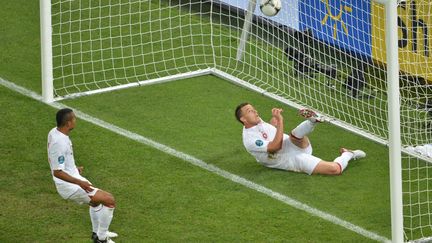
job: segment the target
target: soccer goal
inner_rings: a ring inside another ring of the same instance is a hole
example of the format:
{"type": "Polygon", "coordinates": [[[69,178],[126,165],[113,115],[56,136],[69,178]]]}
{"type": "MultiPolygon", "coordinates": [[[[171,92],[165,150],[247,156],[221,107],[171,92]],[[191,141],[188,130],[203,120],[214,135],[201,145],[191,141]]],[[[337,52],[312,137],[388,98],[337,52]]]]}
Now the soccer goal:
{"type": "Polygon", "coordinates": [[[42,90],[44,101],[49,102],[131,87],[171,81],[202,75],[215,75],[263,94],[296,108],[309,107],[333,118],[332,123],[389,147],[391,183],[392,241],[427,239],[432,236],[432,176],[431,157],[425,145],[431,144],[432,89],[432,61],[430,55],[432,17],[432,2],[425,0],[348,0],[344,1],[314,0],[309,1],[283,0],[281,10],[273,17],[264,16],[260,9],[261,0],[93,0],[40,0],[41,12],[42,74],[42,90]]]}

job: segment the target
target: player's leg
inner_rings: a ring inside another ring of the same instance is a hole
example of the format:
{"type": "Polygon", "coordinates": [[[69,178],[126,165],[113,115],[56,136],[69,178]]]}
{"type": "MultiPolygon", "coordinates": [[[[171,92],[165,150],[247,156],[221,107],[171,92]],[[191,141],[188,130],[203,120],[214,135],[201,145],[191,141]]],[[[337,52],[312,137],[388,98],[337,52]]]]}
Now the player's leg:
{"type": "MultiPolygon", "coordinates": [[[[312,149],[310,145],[307,149],[305,149],[294,151],[289,154],[291,158],[288,158],[290,170],[300,172],[304,172],[310,175],[314,174],[318,168],[321,173],[322,171],[321,169],[322,159],[319,158],[312,155],[312,149]]],[[[326,173],[330,173],[327,170],[326,173]]]]}
{"type": "Polygon", "coordinates": [[[316,124],[316,122],[313,122],[309,120],[305,120],[292,130],[290,135],[290,139],[292,143],[301,148],[305,148],[309,146],[309,140],[306,135],[307,135],[313,131],[316,124]]]}
{"type": "MultiPolygon", "coordinates": [[[[100,222],[100,215],[102,214],[103,204],[99,203],[93,202],[91,200],[100,190],[96,188],[91,192],[88,193],[78,186],[76,185],[71,185],[71,187],[76,187],[76,191],[71,195],[66,199],[68,199],[75,202],[79,204],[89,204],[90,206],[89,212],[92,224],[92,237],[91,237],[95,242],[97,239],[97,233],[99,228],[100,222]]],[[[116,233],[112,232],[107,232],[107,236],[110,237],[116,237],[117,235],[116,233]]]]}
{"type": "Polygon", "coordinates": [[[91,199],[90,203],[91,202],[93,204],[102,204],[107,207],[114,208],[115,208],[115,200],[112,194],[108,192],[98,189],[94,195],[90,197],[91,199]]]}
{"type": "MultiPolygon", "coordinates": [[[[324,161],[322,159],[312,155],[312,147],[310,144],[305,148],[298,149],[293,149],[287,154],[288,158],[289,166],[288,170],[296,171],[300,172],[304,172],[310,175],[314,174],[335,175],[339,175],[341,172],[341,168],[339,164],[334,162],[330,162],[324,161]]],[[[286,143],[286,147],[291,145],[288,143],[286,143]]],[[[295,144],[290,146],[297,146],[295,144]]],[[[290,148],[288,147],[287,150],[290,148]]]]}
{"type": "MultiPolygon", "coordinates": [[[[79,204],[86,204],[90,205],[89,212],[92,224],[92,238],[95,242],[97,239],[97,233],[99,226],[100,217],[103,207],[104,207],[101,201],[110,201],[105,198],[110,196],[110,193],[107,197],[107,193],[97,188],[90,192],[85,191],[80,187],[74,184],[70,184],[68,191],[76,191],[69,196],[65,198],[72,201],[73,201],[79,204]]],[[[107,237],[113,238],[118,236],[116,233],[107,231],[107,237]]],[[[110,203],[115,206],[115,201],[110,203]]]]}
{"type": "Polygon", "coordinates": [[[105,242],[106,239],[109,242],[114,242],[109,239],[108,232],[109,227],[111,223],[113,215],[113,212],[115,208],[115,200],[113,196],[109,193],[105,191],[101,190],[97,190],[97,192],[92,196],[90,201],[91,205],[96,205],[101,204],[102,206],[98,214],[99,226],[97,230],[97,238],[94,242],[105,242]]]}
{"type": "Polygon", "coordinates": [[[324,117],[320,116],[316,113],[311,110],[307,109],[302,109],[300,110],[299,111],[299,115],[307,119],[301,123],[295,128],[291,131],[290,138],[291,142],[297,146],[303,149],[308,147],[309,145],[309,140],[306,136],[311,133],[314,129],[317,123],[322,122],[324,121],[324,117]]]}
{"type": "MultiPolygon", "coordinates": [[[[98,238],[97,234],[99,226],[99,217],[102,207],[103,209],[103,204],[92,204],[90,201],[89,205],[90,204],[89,210],[92,226],[92,232],[91,239],[95,242],[98,238]]],[[[114,238],[118,236],[118,234],[114,232],[109,231],[108,230],[107,235],[110,238],[114,238]]]]}
{"type": "Polygon", "coordinates": [[[302,149],[306,149],[310,144],[308,137],[305,136],[301,138],[298,138],[293,135],[293,133],[291,133],[289,137],[289,140],[296,146],[302,149]]]}
{"type": "Polygon", "coordinates": [[[90,203],[89,212],[92,225],[92,238],[94,241],[96,237],[97,239],[97,233],[99,225],[99,218],[100,210],[102,209],[103,205],[101,204],[94,204],[90,203]]]}
{"type": "Polygon", "coordinates": [[[334,159],[334,163],[335,161],[341,168],[340,174],[348,166],[348,162],[352,159],[354,155],[351,151],[347,150],[342,150],[341,148],[340,152],[340,156],[334,159]]]}
{"type": "Polygon", "coordinates": [[[366,153],[360,150],[349,150],[344,148],[340,148],[340,156],[335,159],[334,162],[320,161],[316,167],[315,168],[313,173],[316,174],[337,175],[341,174],[346,168],[348,166],[348,162],[352,159],[357,159],[366,157],[366,153]]]}
{"type": "Polygon", "coordinates": [[[340,175],[342,171],[342,167],[337,163],[334,162],[320,161],[316,166],[314,169],[312,174],[334,175],[340,175]]]}
{"type": "Polygon", "coordinates": [[[338,157],[334,160],[336,163],[340,164],[342,172],[346,167],[347,167],[348,163],[351,159],[355,159],[354,160],[366,157],[366,153],[364,151],[360,150],[350,150],[345,148],[341,148],[340,151],[340,156],[338,157]]]}

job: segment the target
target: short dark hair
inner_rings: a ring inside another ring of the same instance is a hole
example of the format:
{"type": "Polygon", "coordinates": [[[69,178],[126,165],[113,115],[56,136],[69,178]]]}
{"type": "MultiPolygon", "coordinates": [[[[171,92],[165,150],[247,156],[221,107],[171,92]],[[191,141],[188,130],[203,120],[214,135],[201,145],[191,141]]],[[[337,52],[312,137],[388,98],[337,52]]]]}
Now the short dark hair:
{"type": "Polygon", "coordinates": [[[241,109],[245,106],[251,104],[247,102],[243,102],[245,103],[242,103],[236,107],[235,114],[236,119],[241,123],[243,124],[243,123],[240,119],[242,115],[242,113],[241,109]]]}
{"type": "Polygon", "coordinates": [[[56,114],[56,117],[57,127],[61,127],[65,125],[66,125],[67,121],[69,121],[71,119],[70,115],[73,111],[72,109],[66,108],[62,108],[64,109],[60,109],[56,114]]]}

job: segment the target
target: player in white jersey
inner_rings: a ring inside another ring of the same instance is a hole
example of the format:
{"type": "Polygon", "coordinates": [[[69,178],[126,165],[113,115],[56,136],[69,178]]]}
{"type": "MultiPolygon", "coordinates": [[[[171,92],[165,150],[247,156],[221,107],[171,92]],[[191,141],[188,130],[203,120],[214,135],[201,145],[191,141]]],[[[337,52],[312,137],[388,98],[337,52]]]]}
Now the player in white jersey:
{"type": "Polygon", "coordinates": [[[267,167],[297,172],[302,172],[310,174],[340,175],[347,166],[349,161],[353,159],[363,158],[367,155],[361,150],[350,150],[343,148],[340,149],[340,155],[332,162],[325,161],[312,155],[312,147],[307,136],[313,130],[317,123],[324,121],[323,117],[319,116],[313,111],[306,109],[300,110],[300,114],[307,119],[292,130],[290,135],[284,134],[284,126],[282,113],[282,109],[272,108],[272,118],[270,124],[266,122],[262,121],[258,113],[252,105],[248,103],[242,103],[236,108],[235,115],[238,121],[244,125],[243,130],[243,143],[247,151],[256,158],[257,161],[267,167]]]}
{"type": "Polygon", "coordinates": [[[65,199],[71,200],[79,204],[90,204],[89,211],[93,229],[92,238],[94,242],[115,242],[109,239],[118,235],[113,232],[109,232],[108,229],[112,219],[115,206],[115,201],[113,196],[109,193],[95,187],[85,178],[81,176],[82,168],[76,166],[73,154],[72,142],[69,138],[70,131],[75,128],[76,120],[75,115],[71,109],[66,108],[58,111],[56,115],[57,127],[55,127],[48,133],[48,158],[53,177],[58,193],[65,199]]]}

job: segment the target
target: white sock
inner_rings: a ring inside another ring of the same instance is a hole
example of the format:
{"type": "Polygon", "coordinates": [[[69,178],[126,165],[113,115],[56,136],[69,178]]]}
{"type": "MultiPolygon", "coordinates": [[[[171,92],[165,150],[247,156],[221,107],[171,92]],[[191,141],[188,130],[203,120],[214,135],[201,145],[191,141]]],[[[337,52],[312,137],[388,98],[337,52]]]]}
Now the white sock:
{"type": "Polygon", "coordinates": [[[295,128],[291,131],[291,134],[295,137],[300,139],[312,132],[316,124],[317,123],[312,122],[308,120],[306,120],[301,123],[295,128]]]}
{"type": "Polygon", "coordinates": [[[107,232],[109,228],[113,215],[114,208],[110,208],[105,206],[103,206],[99,214],[99,225],[97,233],[99,240],[105,240],[107,237],[107,232]]]}
{"type": "Polygon", "coordinates": [[[338,157],[333,161],[337,163],[341,166],[342,171],[341,172],[347,167],[349,160],[351,160],[353,156],[353,153],[349,152],[345,152],[341,154],[342,155],[338,157]]]}
{"type": "Polygon", "coordinates": [[[99,213],[102,208],[102,204],[97,205],[99,206],[94,207],[90,206],[89,209],[90,217],[92,224],[92,232],[96,233],[98,232],[99,222],[99,213]]]}

